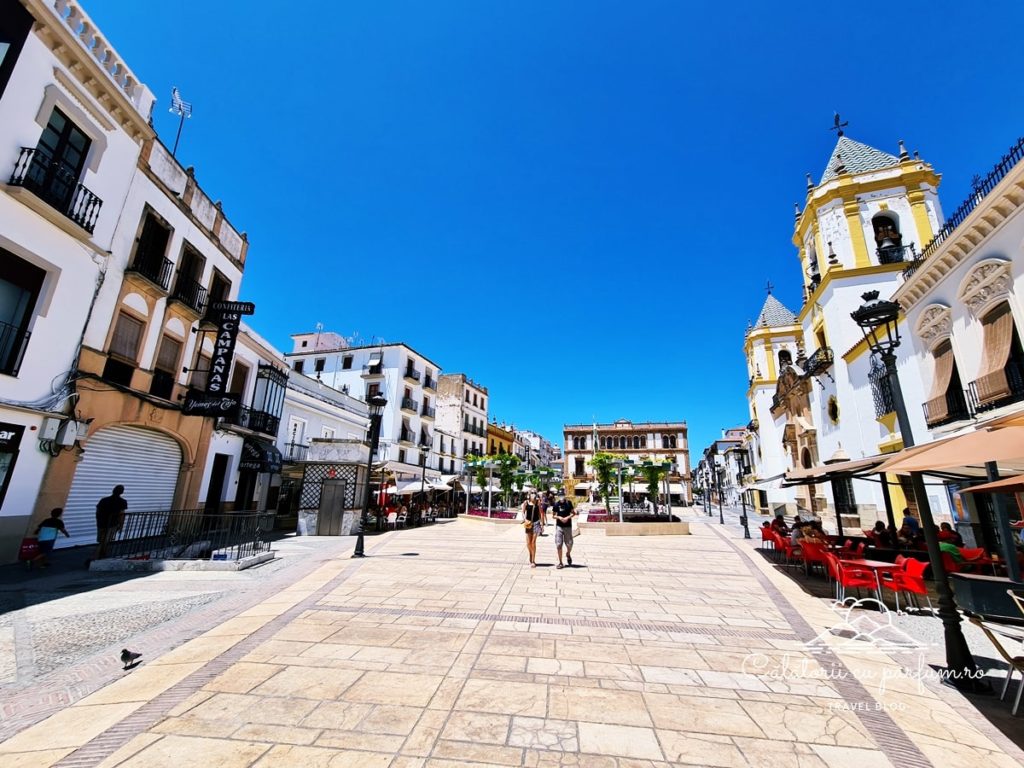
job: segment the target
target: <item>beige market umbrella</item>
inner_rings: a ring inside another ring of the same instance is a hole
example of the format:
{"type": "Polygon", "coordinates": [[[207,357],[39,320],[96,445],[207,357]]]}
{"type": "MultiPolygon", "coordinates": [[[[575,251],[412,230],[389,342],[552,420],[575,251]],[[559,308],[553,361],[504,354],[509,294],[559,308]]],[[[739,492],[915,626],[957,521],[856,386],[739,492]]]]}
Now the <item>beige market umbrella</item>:
{"type": "Polygon", "coordinates": [[[1010,426],[1002,428],[983,429],[934,443],[918,446],[898,454],[877,468],[877,472],[907,473],[983,466],[987,462],[996,462],[1001,464],[1024,465],[1024,426],[1010,426]]]}

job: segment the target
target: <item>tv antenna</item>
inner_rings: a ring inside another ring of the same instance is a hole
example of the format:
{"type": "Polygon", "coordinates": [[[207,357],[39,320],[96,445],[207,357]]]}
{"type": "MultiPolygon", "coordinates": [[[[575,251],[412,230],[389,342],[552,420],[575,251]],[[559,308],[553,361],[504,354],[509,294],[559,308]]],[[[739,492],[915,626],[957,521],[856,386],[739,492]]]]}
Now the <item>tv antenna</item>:
{"type": "Polygon", "coordinates": [[[180,119],[173,150],[172,151],[172,158],[176,154],[184,122],[188,118],[192,117],[192,104],[183,100],[177,87],[172,87],[171,106],[169,110],[172,114],[177,114],[180,119]]]}

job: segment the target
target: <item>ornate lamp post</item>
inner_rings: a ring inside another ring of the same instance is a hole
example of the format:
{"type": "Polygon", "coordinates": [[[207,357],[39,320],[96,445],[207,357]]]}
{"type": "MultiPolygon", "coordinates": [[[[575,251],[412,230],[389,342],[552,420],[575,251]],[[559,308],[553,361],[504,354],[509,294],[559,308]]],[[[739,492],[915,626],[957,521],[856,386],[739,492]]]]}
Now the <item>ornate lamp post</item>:
{"type": "Polygon", "coordinates": [[[386,398],[378,393],[368,399],[370,426],[368,439],[369,445],[369,453],[367,462],[365,488],[356,545],[352,557],[364,557],[364,530],[368,515],[370,499],[370,480],[374,455],[377,451],[380,438],[382,415],[387,402],[386,398]]]}
{"type": "Polygon", "coordinates": [[[723,498],[722,478],[725,473],[725,468],[720,460],[722,459],[721,455],[716,454],[715,459],[715,475],[719,499],[718,500],[720,521],[720,525],[724,525],[723,498]]]}
{"type": "MultiPolygon", "coordinates": [[[[910,476],[938,595],[938,614],[944,626],[947,669],[943,672],[943,679],[959,688],[977,691],[989,688],[978,676],[976,665],[962,632],[961,621],[948,580],[948,576],[942,560],[937,533],[921,473],[913,472],[910,476]]],[[[850,315],[861,329],[870,351],[879,356],[885,369],[904,447],[913,447],[914,441],[897,371],[895,350],[900,344],[898,317],[902,307],[896,302],[879,299],[879,291],[870,291],[861,295],[865,303],[850,315]]]]}
{"type": "Polygon", "coordinates": [[[738,477],[739,493],[741,501],[742,513],[740,520],[744,531],[744,539],[750,539],[751,537],[749,529],[746,503],[745,498],[745,491],[743,485],[743,479],[749,472],[749,456],[746,449],[741,449],[738,454],[740,463],[738,477]]]}

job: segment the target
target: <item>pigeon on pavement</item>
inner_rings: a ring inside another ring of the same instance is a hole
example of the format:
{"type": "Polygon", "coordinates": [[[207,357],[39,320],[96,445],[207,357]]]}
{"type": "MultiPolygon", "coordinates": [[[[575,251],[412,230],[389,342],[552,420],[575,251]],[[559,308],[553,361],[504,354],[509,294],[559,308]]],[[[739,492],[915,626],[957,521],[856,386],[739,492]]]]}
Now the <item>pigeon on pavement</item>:
{"type": "Polygon", "coordinates": [[[137,661],[142,655],[141,653],[133,652],[126,649],[122,649],[120,658],[123,664],[123,668],[127,669],[137,661]]]}

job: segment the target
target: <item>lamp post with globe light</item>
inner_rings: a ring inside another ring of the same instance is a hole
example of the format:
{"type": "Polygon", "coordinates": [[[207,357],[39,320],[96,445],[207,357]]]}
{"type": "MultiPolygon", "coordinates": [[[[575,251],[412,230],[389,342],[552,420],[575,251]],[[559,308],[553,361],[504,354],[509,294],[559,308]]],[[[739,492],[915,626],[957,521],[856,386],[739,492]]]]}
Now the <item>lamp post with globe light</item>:
{"type": "Polygon", "coordinates": [[[352,557],[365,557],[364,544],[364,530],[368,516],[370,499],[370,479],[372,472],[373,458],[378,448],[380,437],[382,416],[384,408],[387,404],[386,398],[379,393],[371,396],[367,401],[369,408],[370,423],[368,439],[369,449],[366,472],[365,487],[356,545],[352,557]]]}
{"type": "MultiPolygon", "coordinates": [[[[911,472],[910,477],[938,596],[938,614],[943,624],[947,669],[943,672],[942,679],[961,689],[979,691],[989,688],[978,676],[978,670],[963,634],[961,626],[962,621],[956,605],[942,558],[937,532],[921,472],[911,472]]],[[[879,291],[870,291],[861,295],[865,303],[850,315],[862,330],[866,344],[872,353],[878,356],[883,364],[904,448],[913,447],[914,439],[899,380],[895,350],[900,346],[899,315],[902,307],[896,302],[879,298],[879,291]]]]}

